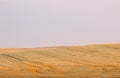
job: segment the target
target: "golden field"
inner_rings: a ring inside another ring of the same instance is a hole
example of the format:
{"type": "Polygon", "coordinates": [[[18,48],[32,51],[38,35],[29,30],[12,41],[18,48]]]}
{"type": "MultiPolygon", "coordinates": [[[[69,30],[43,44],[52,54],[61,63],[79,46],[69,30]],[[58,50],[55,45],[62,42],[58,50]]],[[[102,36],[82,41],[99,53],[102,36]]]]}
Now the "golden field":
{"type": "Polygon", "coordinates": [[[16,48],[12,49],[2,48],[0,50],[0,78],[120,78],[120,44],[106,44],[102,45],[95,45],[77,46],[54,47],[42,48],[16,48]]]}

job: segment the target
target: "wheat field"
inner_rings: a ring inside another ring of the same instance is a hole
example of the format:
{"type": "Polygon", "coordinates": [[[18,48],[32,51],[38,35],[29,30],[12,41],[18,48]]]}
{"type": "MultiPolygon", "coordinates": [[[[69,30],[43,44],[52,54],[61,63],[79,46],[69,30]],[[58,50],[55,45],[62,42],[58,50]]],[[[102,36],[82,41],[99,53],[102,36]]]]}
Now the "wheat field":
{"type": "Polygon", "coordinates": [[[67,46],[59,47],[33,48],[1,48],[0,51],[0,78],[120,78],[120,44],[104,44],[102,45],[95,45],[77,46],[67,46]]]}

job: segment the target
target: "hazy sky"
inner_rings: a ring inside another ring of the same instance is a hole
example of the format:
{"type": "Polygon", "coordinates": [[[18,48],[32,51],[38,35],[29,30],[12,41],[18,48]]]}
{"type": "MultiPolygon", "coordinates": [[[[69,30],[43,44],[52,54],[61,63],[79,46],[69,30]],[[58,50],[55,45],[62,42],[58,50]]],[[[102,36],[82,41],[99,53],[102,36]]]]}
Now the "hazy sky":
{"type": "Polygon", "coordinates": [[[103,43],[119,43],[120,41],[120,0],[0,0],[0,47],[4,48],[9,47],[42,47],[53,46],[60,45],[58,46],[69,45],[82,45],[86,44],[103,43]]]}

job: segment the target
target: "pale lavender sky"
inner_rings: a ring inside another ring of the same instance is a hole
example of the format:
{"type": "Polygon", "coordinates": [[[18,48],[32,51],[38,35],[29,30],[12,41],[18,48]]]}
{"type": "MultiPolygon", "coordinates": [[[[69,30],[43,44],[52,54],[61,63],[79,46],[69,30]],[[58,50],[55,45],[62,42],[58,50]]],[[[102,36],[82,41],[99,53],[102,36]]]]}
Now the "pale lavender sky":
{"type": "Polygon", "coordinates": [[[23,47],[44,47],[53,46],[80,45],[106,43],[119,43],[120,41],[120,0],[0,0],[0,47],[2,48],[23,47]]]}

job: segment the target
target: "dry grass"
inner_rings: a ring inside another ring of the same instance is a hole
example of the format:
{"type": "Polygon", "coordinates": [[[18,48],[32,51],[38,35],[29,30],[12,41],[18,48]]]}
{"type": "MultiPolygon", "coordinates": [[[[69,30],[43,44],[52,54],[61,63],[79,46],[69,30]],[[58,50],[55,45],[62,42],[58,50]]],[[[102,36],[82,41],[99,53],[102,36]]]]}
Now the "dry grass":
{"type": "Polygon", "coordinates": [[[20,49],[0,49],[0,78],[120,78],[120,44],[109,44],[107,45],[93,45],[83,46],[57,47],[46,48],[42,48],[20,49]]]}

